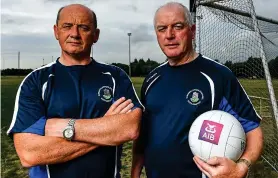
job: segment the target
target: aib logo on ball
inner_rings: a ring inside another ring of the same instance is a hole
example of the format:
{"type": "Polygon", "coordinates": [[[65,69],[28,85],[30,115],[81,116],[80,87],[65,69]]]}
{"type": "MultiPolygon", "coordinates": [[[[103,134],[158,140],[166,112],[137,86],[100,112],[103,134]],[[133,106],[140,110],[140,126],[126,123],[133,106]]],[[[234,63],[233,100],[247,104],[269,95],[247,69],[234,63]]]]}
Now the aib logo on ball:
{"type": "Polygon", "coordinates": [[[223,125],[222,124],[207,120],[204,120],[204,121],[201,128],[198,139],[201,140],[212,143],[216,145],[218,145],[219,140],[223,127],[223,125]]]}

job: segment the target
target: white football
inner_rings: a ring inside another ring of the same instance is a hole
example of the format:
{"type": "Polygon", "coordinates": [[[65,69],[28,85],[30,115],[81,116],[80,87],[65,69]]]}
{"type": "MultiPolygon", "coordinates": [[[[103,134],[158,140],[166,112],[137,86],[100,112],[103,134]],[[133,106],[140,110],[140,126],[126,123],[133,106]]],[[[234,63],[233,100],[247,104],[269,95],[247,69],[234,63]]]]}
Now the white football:
{"type": "Polygon", "coordinates": [[[234,161],[238,160],[241,156],[245,149],[246,140],[246,136],[242,126],[238,120],[232,115],[226,112],[217,110],[212,110],[202,114],[198,117],[196,119],[191,126],[188,138],[190,147],[193,154],[199,156],[202,160],[206,161],[210,158],[216,156],[222,157],[226,157],[234,161]]]}

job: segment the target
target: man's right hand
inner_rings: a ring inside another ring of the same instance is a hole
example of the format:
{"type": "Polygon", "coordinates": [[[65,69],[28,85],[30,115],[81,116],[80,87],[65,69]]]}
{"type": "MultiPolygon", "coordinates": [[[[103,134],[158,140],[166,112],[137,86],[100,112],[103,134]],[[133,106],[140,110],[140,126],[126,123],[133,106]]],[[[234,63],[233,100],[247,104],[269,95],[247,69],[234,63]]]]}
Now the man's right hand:
{"type": "Polygon", "coordinates": [[[119,99],[112,104],[109,109],[106,113],[105,116],[108,116],[118,114],[122,114],[130,112],[134,105],[130,99],[126,100],[126,99],[127,98],[123,97],[119,99]]]}
{"type": "MultiPolygon", "coordinates": [[[[94,118],[90,119],[86,118],[81,118],[76,120],[75,127],[75,134],[73,138],[73,141],[85,142],[90,143],[97,145],[114,146],[119,145],[127,141],[133,140],[137,138],[139,134],[140,124],[142,112],[140,108],[137,108],[131,111],[134,106],[131,100],[127,100],[123,97],[112,104],[104,116],[105,117],[94,118]]],[[[63,131],[67,125],[69,119],[51,118],[53,119],[48,119],[45,127],[45,131],[46,135],[50,136],[63,137],[63,131]]]]}

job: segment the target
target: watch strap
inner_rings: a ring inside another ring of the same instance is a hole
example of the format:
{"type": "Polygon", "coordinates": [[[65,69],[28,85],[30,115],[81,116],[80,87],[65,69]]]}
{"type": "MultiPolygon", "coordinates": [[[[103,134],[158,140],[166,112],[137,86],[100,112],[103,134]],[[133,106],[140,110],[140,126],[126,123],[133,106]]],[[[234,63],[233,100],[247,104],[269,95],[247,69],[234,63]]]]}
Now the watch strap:
{"type": "Polygon", "coordinates": [[[73,119],[73,118],[69,120],[68,125],[69,126],[74,127],[74,126],[76,119],[73,119]]]}
{"type": "Polygon", "coordinates": [[[244,163],[248,168],[249,170],[251,166],[251,161],[250,161],[246,159],[242,158],[240,159],[235,163],[244,163]]]}

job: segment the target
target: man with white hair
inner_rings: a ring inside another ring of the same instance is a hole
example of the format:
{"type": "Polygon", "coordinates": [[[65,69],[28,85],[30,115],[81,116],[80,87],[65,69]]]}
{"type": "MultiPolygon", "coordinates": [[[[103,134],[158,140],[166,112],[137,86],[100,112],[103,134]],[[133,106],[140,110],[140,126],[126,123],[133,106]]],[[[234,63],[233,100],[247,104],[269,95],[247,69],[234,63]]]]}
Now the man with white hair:
{"type": "Polygon", "coordinates": [[[179,3],[172,2],[162,6],[156,11],[154,19],[154,26],[158,42],[161,49],[167,57],[168,61],[153,70],[146,78],[143,84],[141,92],[142,103],[146,108],[142,118],[141,131],[139,138],[135,141],[133,149],[133,161],[131,173],[133,178],[138,178],[141,173],[142,167],[145,166],[146,173],[148,178],[195,178],[202,177],[202,171],[207,177],[228,178],[238,178],[246,175],[251,164],[255,162],[261,154],[263,142],[262,133],[261,129],[259,125],[261,119],[257,114],[244,90],[237,79],[228,68],[194,51],[192,41],[195,36],[195,26],[192,22],[189,11],[186,7],[179,3]],[[221,157],[214,157],[205,162],[196,156],[194,158],[188,143],[188,133],[191,125],[196,118],[201,114],[210,110],[223,110],[235,116],[241,123],[246,133],[247,139],[246,149],[242,156],[237,163],[229,159],[221,157]]]}

